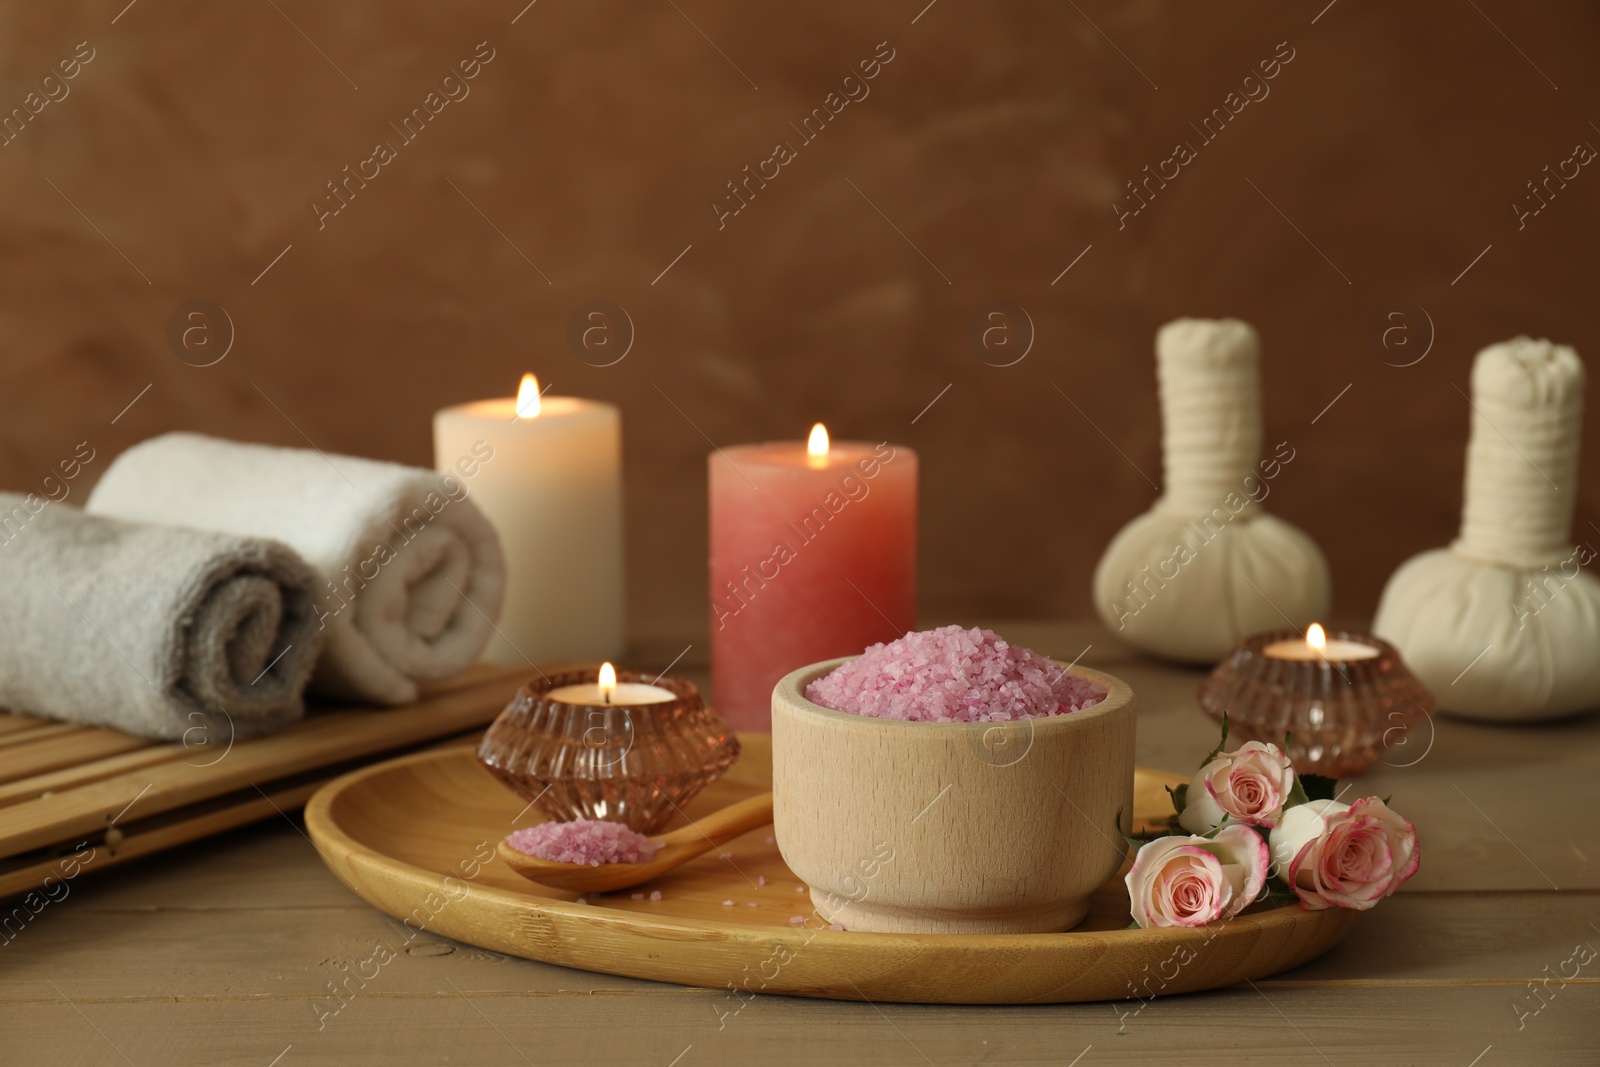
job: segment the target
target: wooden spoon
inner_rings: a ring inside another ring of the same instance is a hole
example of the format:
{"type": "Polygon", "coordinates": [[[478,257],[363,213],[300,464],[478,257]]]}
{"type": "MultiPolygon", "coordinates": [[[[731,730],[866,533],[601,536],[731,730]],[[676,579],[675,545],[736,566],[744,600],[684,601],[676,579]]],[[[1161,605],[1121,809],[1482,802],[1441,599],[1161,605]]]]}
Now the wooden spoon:
{"type": "Polygon", "coordinates": [[[498,843],[497,854],[504,863],[521,876],[547,886],[578,892],[608,892],[634,886],[652,880],[711,849],[771,822],[773,818],[773,798],[769,791],[711,813],[688,825],[658,838],[659,849],[650,861],[638,863],[605,863],[594,865],[550,861],[526,854],[512,847],[503,839],[498,843]]]}

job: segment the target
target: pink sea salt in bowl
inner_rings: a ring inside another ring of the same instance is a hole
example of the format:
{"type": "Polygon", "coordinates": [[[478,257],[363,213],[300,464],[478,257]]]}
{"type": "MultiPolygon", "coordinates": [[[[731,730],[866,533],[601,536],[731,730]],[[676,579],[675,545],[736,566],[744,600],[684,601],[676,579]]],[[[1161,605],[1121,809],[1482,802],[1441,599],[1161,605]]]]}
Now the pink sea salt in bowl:
{"type": "Polygon", "coordinates": [[[1041,678],[1030,669],[1046,661],[1023,650],[1007,650],[990,636],[965,643],[966,662],[926,640],[898,658],[880,651],[804,666],[781,679],[773,691],[774,833],[785,864],[808,885],[819,916],[853,931],[917,933],[1033,933],[1067,930],[1084,919],[1090,895],[1117,872],[1126,853],[1117,823],[1133,811],[1135,697],[1125,681],[1099,671],[1057,663],[1041,678]],[[840,686],[812,685],[859,658],[884,675],[856,672],[840,686]],[[876,715],[827,707],[808,698],[807,691],[831,701],[870,707],[876,715]],[[941,721],[970,707],[977,721],[941,721]],[[898,684],[903,697],[883,697],[898,684]]]}

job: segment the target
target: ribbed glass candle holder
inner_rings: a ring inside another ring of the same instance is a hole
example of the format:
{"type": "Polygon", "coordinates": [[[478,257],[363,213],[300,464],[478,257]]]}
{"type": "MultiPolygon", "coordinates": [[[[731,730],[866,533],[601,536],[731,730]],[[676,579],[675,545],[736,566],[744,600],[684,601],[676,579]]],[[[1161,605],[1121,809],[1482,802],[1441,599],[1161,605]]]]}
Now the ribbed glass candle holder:
{"type": "Polygon", "coordinates": [[[728,769],[739,756],[740,745],[732,730],[703,700],[693,683],[672,677],[645,678],[632,671],[617,671],[618,682],[644,682],[672,691],[676,698],[660,703],[628,705],[573,704],[550,699],[547,694],[561,687],[596,683],[597,673],[593,669],[561,673],[527,682],[488,729],[478,748],[478,760],[499,780],[552,820],[593,819],[620,822],[641,833],[656,833],[694,796],[728,769]]]}
{"type": "Polygon", "coordinates": [[[1371,634],[1343,632],[1328,634],[1330,641],[1348,641],[1371,646],[1379,652],[1370,658],[1339,661],[1276,658],[1264,652],[1271,644],[1302,641],[1299,631],[1285,630],[1251,635],[1235,647],[1202,683],[1198,697],[1201,708],[1217,721],[1226,713],[1230,726],[1230,747],[1248,739],[1283,745],[1286,733],[1291,737],[1288,753],[1298,771],[1337,777],[1357,773],[1371,766],[1386,750],[1393,751],[1415,739],[1414,727],[1431,717],[1436,705],[1431,692],[1414,676],[1391,644],[1371,634]]]}

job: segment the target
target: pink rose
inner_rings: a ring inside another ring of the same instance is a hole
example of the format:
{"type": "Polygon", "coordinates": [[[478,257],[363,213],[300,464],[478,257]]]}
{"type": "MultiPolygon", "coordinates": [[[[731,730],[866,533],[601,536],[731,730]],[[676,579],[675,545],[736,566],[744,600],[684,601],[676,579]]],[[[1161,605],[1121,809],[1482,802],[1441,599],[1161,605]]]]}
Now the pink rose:
{"type": "Polygon", "coordinates": [[[1179,818],[1180,825],[1191,833],[1204,835],[1223,823],[1225,815],[1233,822],[1270,828],[1276,825],[1294,785],[1295,776],[1289,758],[1274,744],[1249,741],[1233,752],[1221,754],[1201,768],[1188,788],[1184,809],[1179,818]]]}
{"type": "Polygon", "coordinates": [[[1266,843],[1258,833],[1242,825],[1229,825],[1218,832],[1215,838],[1174,836],[1159,838],[1142,845],[1125,880],[1130,894],[1130,910],[1135,923],[1142,928],[1179,926],[1195,927],[1235,915],[1262,893],[1271,857],[1266,843]]]}
{"type": "Polygon", "coordinates": [[[1334,906],[1364,911],[1391,894],[1419,869],[1420,853],[1414,825],[1387,807],[1380,798],[1368,797],[1348,806],[1327,799],[1290,807],[1270,838],[1273,863],[1280,878],[1292,887],[1306,910],[1319,910],[1334,906]]]}

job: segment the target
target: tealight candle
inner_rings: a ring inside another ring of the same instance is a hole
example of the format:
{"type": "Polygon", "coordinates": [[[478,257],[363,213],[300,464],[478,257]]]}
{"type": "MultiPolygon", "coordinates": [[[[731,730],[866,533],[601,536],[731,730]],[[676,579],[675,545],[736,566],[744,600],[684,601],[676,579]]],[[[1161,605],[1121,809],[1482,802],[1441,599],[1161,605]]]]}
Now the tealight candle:
{"type": "Polygon", "coordinates": [[[637,672],[615,670],[608,662],[598,675],[592,667],[542,674],[523,684],[485,733],[478,747],[478,760],[496,778],[553,821],[603,820],[625,824],[638,833],[655,834],[703,788],[727,770],[739,756],[740,745],[732,730],[703,699],[693,682],[661,673],[645,681],[637,672]]]}
{"type": "Polygon", "coordinates": [[[711,610],[713,690],[717,708],[735,728],[765,732],[770,726],[773,688],[784,675],[805,664],[861,652],[868,645],[901,637],[915,627],[917,456],[908,448],[887,443],[831,442],[820,423],[806,442],[779,442],[718,449],[709,455],[711,610]]]}
{"type": "Polygon", "coordinates": [[[620,414],[614,405],[570,397],[541,397],[537,379],[527,374],[516,397],[478,401],[440,410],[434,415],[435,468],[458,479],[500,535],[506,559],[507,581],[503,610],[485,658],[497,663],[615,658],[624,650],[624,608],[620,414]]]}
{"type": "Polygon", "coordinates": [[[1330,638],[1319,624],[1312,624],[1303,636],[1289,630],[1259,633],[1247,637],[1218,664],[1199,689],[1198,704],[1208,715],[1231,725],[1233,742],[1254,740],[1286,746],[1297,772],[1340,777],[1360,772],[1388,752],[1390,766],[1407,766],[1421,759],[1432,746],[1432,736],[1412,735],[1412,728],[1430,722],[1435,701],[1389,643],[1368,633],[1343,633],[1330,638]]]}
{"type": "Polygon", "coordinates": [[[1312,623],[1306,633],[1304,640],[1283,640],[1267,645],[1261,653],[1270,658],[1293,661],[1339,663],[1365,660],[1375,658],[1380,655],[1380,649],[1372,645],[1345,639],[1328,639],[1323,627],[1317,623],[1312,623]]]}
{"type": "Polygon", "coordinates": [[[671,690],[653,684],[634,682],[618,682],[615,669],[611,663],[605,662],[600,669],[595,683],[572,684],[552,689],[544,694],[545,699],[566,704],[596,706],[631,706],[663,703],[677,699],[678,695],[671,690]]]}

